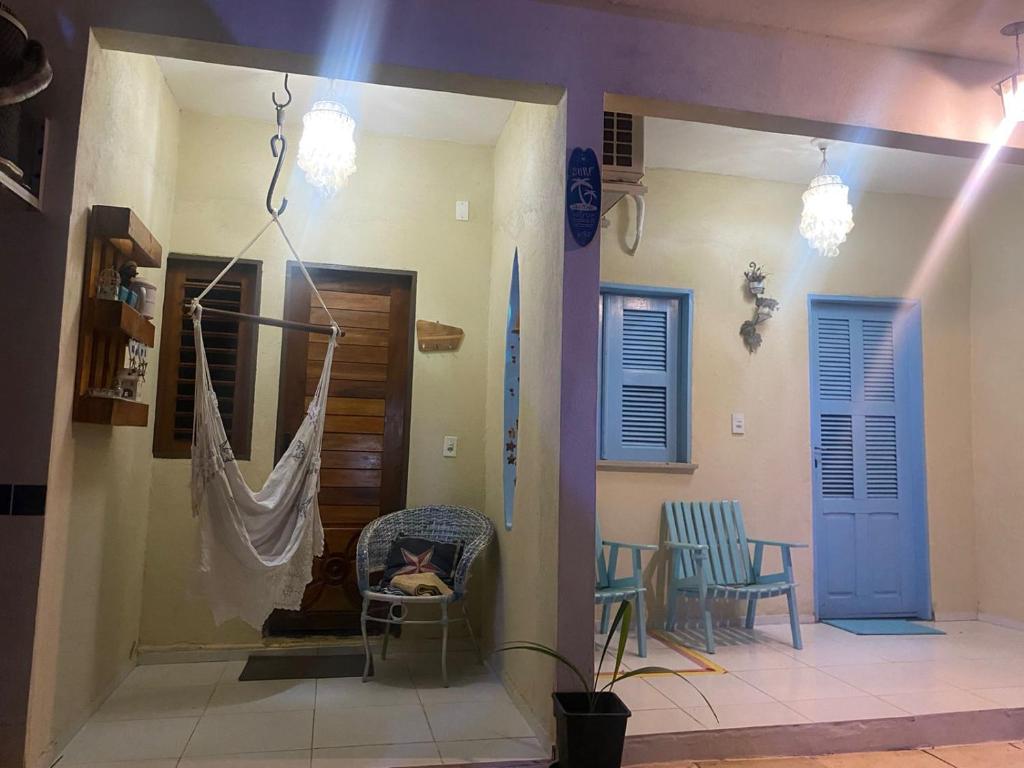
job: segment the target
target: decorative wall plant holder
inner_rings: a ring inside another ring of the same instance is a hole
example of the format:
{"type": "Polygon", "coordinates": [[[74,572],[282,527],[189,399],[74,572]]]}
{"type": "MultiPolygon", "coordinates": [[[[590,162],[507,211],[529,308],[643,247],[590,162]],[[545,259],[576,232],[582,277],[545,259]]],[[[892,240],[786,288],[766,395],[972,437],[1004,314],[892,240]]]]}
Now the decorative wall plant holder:
{"type": "Polygon", "coordinates": [[[762,336],[758,329],[759,325],[770,319],[779,305],[777,300],[765,296],[767,274],[762,267],[751,261],[748,270],[744,273],[747,293],[754,298],[755,306],[753,318],[742,323],[739,332],[749,353],[757,352],[763,340],[762,336]]]}

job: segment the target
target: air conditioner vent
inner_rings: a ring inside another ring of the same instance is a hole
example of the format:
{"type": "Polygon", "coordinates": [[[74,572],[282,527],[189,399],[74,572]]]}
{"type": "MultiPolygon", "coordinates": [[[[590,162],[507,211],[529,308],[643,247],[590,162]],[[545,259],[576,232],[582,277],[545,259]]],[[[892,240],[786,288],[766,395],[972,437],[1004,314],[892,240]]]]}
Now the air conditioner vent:
{"type": "Polygon", "coordinates": [[[620,112],[604,111],[603,161],[602,176],[604,182],[623,182],[637,183],[643,176],[643,116],[620,112]]]}

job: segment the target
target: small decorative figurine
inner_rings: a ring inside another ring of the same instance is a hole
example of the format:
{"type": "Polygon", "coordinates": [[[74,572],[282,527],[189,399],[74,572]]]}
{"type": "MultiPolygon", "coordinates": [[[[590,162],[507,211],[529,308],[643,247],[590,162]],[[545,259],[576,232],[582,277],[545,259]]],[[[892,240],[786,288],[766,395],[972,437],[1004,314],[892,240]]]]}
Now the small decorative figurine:
{"type": "Polygon", "coordinates": [[[748,293],[755,299],[755,310],[753,319],[742,322],[740,334],[748,351],[752,353],[758,350],[763,340],[762,336],[757,327],[772,317],[774,312],[779,306],[778,300],[764,296],[767,274],[762,267],[754,262],[750,262],[748,271],[744,273],[748,293]]]}

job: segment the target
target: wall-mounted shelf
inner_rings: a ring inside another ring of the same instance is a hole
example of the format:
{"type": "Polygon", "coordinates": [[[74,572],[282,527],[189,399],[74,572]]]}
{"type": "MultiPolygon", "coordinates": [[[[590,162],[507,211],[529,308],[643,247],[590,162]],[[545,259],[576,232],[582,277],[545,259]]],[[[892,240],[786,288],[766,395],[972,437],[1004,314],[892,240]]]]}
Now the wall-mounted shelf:
{"type": "Polygon", "coordinates": [[[155,342],[155,325],[144,317],[135,309],[123,302],[93,298],[92,303],[92,325],[96,330],[111,333],[119,332],[152,348],[155,342]]]}
{"type": "Polygon", "coordinates": [[[130,339],[151,347],[155,345],[155,325],[125,302],[97,298],[97,286],[101,272],[109,267],[116,270],[127,261],[134,261],[140,267],[159,268],[162,262],[162,247],[132,210],[128,208],[96,205],[91,209],[84,270],[84,280],[79,339],[76,398],[73,416],[75,421],[116,426],[147,426],[149,409],[148,404],[128,399],[100,397],[89,394],[91,390],[111,388],[118,371],[125,363],[125,352],[130,339]]]}

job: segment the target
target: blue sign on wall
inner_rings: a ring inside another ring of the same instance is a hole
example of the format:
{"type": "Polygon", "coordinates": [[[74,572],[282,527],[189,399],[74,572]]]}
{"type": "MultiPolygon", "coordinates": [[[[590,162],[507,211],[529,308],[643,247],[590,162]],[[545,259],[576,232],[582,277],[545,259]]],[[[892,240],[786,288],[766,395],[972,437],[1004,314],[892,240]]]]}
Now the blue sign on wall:
{"type": "Polygon", "coordinates": [[[570,156],[567,175],[566,208],[569,226],[573,238],[578,245],[585,246],[594,238],[600,224],[601,212],[601,188],[600,169],[594,149],[575,147],[570,156]]]}

